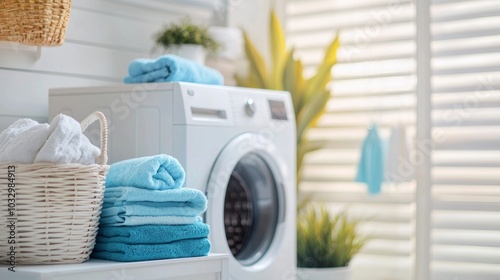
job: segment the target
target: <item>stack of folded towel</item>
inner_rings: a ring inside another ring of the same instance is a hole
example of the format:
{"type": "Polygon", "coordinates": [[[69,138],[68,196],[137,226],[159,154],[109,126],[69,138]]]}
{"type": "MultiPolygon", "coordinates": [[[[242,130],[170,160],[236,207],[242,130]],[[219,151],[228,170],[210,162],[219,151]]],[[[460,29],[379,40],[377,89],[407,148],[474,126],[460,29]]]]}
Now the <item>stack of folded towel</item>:
{"type": "Polygon", "coordinates": [[[204,224],[199,216],[207,209],[207,199],[201,191],[182,187],[185,178],[185,174],[183,169],[176,159],[166,155],[154,156],[128,160],[111,165],[106,180],[106,188],[98,235],[92,257],[116,261],[139,261],[174,258],[202,256],[207,255],[210,250],[210,244],[207,238],[209,231],[208,225],[204,224]]]}
{"type": "Polygon", "coordinates": [[[129,76],[124,78],[124,83],[138,83],[161,82],[187,82],[218,85],[222,85],[224,81],[222,74],[216,70],[187,59],[174,55],[170,54],[162,56],[155,60],[143,58],[144,59],[136,59],[129,64],[129,76]]]}

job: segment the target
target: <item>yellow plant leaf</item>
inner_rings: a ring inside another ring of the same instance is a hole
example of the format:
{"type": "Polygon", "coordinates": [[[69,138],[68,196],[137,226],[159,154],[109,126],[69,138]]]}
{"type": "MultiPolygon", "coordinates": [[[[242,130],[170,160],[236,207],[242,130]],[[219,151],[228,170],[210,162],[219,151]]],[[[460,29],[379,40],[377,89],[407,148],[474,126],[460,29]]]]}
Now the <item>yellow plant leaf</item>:
{"type": "Polygon", "coordinates": [[[306,129],[307,129],[312,121],[317,117],[319,112],[321,112],[326,105],[330,97],[330,90],[323,90],[322,92],[309,102],[306,104],[297,117],[297,138],[304,134],[306,129]]]}
{"type": "Polygon", "coordinates": [[[270,20],[270,39],[272,59],[271,72],[272,76],[270,82],[270,86],[272,89],[281,90],[283,89],[282,79],[283,67],[284,61],[286,57],[286,45],[285,36],[281,25],[278,17],[274,11],[272,10],[270,20]]]}
{"type": "Polygon", "coordinates": [[[319,92],[323,91],[331,79],[331,70],[337,61],[337,51],[340,44],[338,35],[327,48],[322,63],[319,67],[315,76],[314,76],[306,82],[305,89],[305,101],[308,102],[312,98],[319,92]]]}
{"type": "Polygon", "coordinates": [[[250,85],[248,79],[246,79],[237,74],[234,74],[234,78],[238,86],[245,87],[250,87],[250,85]]]}
{"type": "Polygon", "coordinates": [[[298,114],[301,107],[302,102],[303,102],[301,94],[304,86],[303,69],[301,62],[294,60],[294,48],[288,53],[283,72],[283,89],[291,93],[294,109],[296,115],[298,114]]]}
{"type": "Polygon", "coordinates": [[[321,117],[326,111],[326,106],[324,106],[320,111],[313,119],[308,126],[309,128],[312,127],[316,127],[318,122],[321,117]]]}
{"type": "Polygon", "coordinates": [[[234,77],[236,82],[238,86],[252,88],[260,88],[260,86],[256,80],[255,75],[251,74],[246,78],[239,76],[241,75],[235,74],[234,77]]]}
{"type": "Polygon", "coordinates": [[[267,88],[266,75],[266,68],[264,60],[260,53],[257,50],[254,45],[251,41],[246,32],[243,32],[243,34],[245,45],[245,52],[248,60],[250,64],[250,73],[256,73],[257,83],[259,88],[267,88]]]}
{"type": "Polygon", "coordinates": [[[294,62],[296,75],[297,79],[296,81],[297,85],[296,88],[296,92],[295,92],[297,100],[297,104],[296,115],[298,115],[303,108],[305,103],[304,93],[305,85],[306,82],[303,76],[303,68],[304,68],[302,63],[301,60],[295,60],[294,62]]]}

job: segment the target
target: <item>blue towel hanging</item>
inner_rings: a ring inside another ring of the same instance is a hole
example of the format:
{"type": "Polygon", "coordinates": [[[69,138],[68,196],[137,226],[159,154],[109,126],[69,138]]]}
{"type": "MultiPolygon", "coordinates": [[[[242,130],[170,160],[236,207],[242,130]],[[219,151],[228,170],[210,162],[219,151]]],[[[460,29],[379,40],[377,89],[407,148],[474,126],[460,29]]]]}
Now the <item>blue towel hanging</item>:
{"type": "Polygon", "coordinates": [[[367,183],[369,194],[376,194],[380,193],[383,180],[384,180],[384,152],[383,143],[379,135],[377,124],[372,124],[367,136],[363,142],[356,180],[358,182],[367,183]]]}

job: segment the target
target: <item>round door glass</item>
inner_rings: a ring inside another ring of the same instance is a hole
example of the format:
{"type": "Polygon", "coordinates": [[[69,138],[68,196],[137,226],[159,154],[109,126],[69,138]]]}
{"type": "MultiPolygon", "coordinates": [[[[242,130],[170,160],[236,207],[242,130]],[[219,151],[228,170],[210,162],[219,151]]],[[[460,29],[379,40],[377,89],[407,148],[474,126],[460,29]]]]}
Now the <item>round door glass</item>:
{"type": "Polygon", "coordinates": [[[277,185],[275,179],[271,170],[264,160],[256,154],[250,153],[242,157],[232,172],[226,191],[224,209],[224,218],[225,232],[228,245],[234,257],[243,265],[250,265],[255,263],[265,254],[271,243],[277,227],[279,212],[278,202],[279,204],[277,185]]]}

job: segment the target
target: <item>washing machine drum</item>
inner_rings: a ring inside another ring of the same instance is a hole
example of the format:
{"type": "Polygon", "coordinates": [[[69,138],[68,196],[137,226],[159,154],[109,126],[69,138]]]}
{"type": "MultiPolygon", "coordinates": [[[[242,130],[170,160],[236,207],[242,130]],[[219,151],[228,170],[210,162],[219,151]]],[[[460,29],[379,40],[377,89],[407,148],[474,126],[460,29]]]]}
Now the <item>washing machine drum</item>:
{"type": "Polygon", "coordinates": [[[224,202],[224,229],[227,242],[231,253],[242,265],[250,265],[259,260],[269,247],[274,237],[278,221],[279,212],[278,201],[278,191],[276,181],[270,168],[262,158],[255,154],[249,153],[241,158],[235,167],[231,174],[226,190],[224,202]]]}

